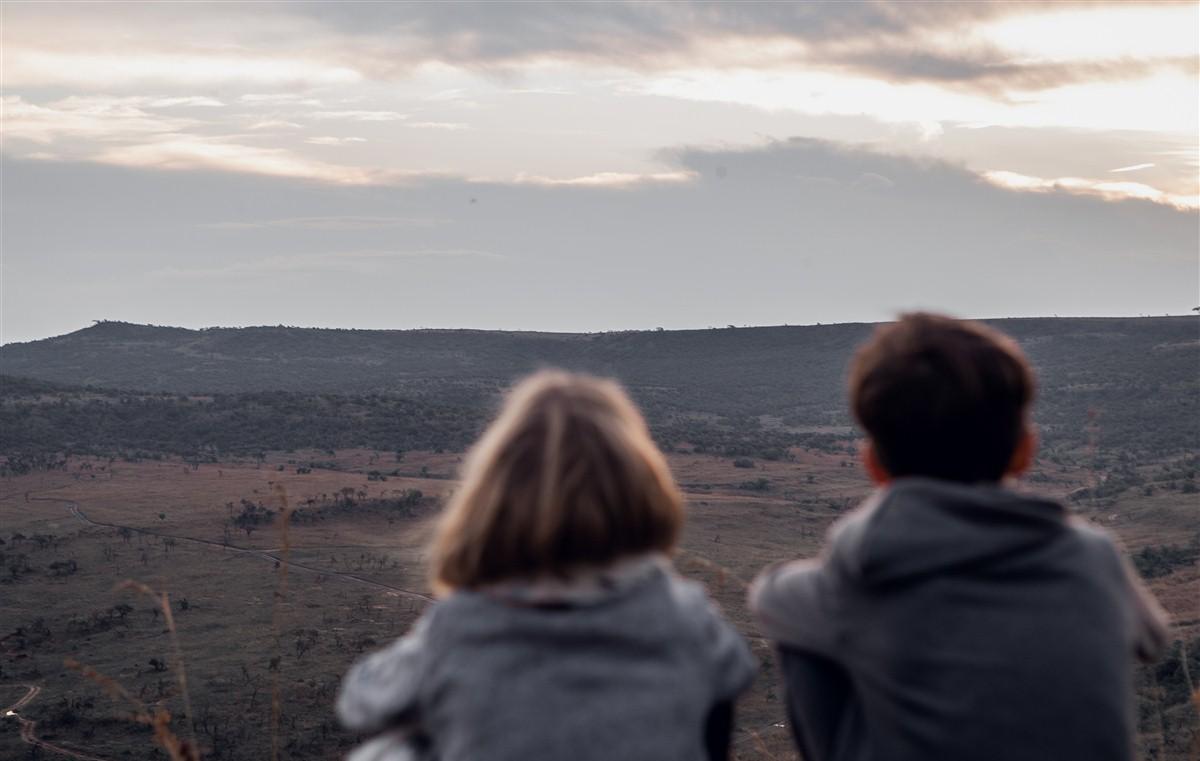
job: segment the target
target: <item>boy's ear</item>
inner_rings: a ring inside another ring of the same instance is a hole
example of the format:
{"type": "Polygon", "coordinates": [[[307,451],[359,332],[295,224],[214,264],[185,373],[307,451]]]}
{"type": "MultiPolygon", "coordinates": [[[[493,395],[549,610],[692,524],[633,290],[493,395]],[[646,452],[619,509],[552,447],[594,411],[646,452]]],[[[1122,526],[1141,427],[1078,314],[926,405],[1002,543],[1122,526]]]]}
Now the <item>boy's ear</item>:
{"type": "Polygon", "coordinates": [[[1038,444],[1038,436],[1033,427],[1027,423],[1023,427],[1009,464],[1005,472],[1005,477],[1021,477],[1032,465],[1036,455],[1038,444]]]}
{"type": "Polygon", "coordinates": [[[860,456],[863,466],[872,482],[877,486],[883,486],[891,481],[892,477],[883,466],[871,441],[867,438],[860,446],[860,456]]]}

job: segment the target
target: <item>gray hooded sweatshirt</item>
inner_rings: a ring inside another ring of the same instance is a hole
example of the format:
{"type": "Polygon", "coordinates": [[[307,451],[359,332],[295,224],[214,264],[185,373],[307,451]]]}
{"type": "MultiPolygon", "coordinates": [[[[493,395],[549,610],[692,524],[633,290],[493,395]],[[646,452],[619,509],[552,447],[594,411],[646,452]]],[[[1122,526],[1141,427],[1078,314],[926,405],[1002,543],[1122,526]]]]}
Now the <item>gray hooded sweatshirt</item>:
{"type": "Polygon", "coordinates": [[[822,558],[779,565],[764,572],[751,587],[750,602],[763,633],[780,645],[794,733],[807,761],[918,761],[966,759],[974,761],[1129,761],[1134,744],[1132,658],[1154,659],[1168,637],[1165,616],[1104,532],[1066,514],[1062,506],[992,486],[971,486],[918,478],[896,480],[835,526],[822,558]]]}
{"type": "Polygon", "coordinates": [[[717,612],[700,585],[677,577],[663,557],[642,557],[570,583],[515,582],[478,591],[458,591],[432,607],[405,638],[357,663],[345,678],[337,708],[345,726],[368,734],[406,724],[428,740],[424,751],[415,752],[400,739],[378,742],[358,758],[435,758],[439,761],[528,761],[538,759],[573,761],[697,761],[705,757],[705,723],[713,707],[730,701],[749,685],[756,668],[745,640],[717,612]]]}

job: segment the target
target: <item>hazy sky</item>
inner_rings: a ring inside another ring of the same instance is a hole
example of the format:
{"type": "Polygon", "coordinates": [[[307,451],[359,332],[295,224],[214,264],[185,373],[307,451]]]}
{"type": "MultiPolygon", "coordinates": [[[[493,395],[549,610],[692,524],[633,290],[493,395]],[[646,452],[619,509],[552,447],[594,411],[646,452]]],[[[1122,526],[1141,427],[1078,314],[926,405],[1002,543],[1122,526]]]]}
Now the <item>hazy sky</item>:
{"type": "Polygon", "coordinates": [[[1200,80],[1200,4],[1190,3],[481,3],[4,3],[2,13],[3,117],[1,342],[29,340],[75,330],[101,318],[186,326],[276,324],[351,327],[462,327],[581,330],[878,320],[909,307],[937,308],[972,316],[1185,313],[1200,302],[1200,80]]]}

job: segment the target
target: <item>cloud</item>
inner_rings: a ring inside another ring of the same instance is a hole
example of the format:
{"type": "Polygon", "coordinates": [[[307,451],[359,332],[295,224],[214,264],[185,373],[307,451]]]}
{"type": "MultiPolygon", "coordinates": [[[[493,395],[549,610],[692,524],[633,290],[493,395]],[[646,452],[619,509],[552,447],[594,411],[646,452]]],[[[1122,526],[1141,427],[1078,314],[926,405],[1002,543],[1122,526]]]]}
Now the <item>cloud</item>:
{"type": "Polygon", "coordinates": [[[398,121],[407,119],[408,115],[393,111],[381,110],[327,110],[310,112],[306,115],[312,118],[322,120],[345,120],[367,122],[379,122],[398,121]]]}
{"type": "Polygon", "coordinates": [[[1194,306],[1200,239],[1197,212],[1139,200],[1114,200],[1052,185],[1025,192],[999,186],[956,164],[883,153],[876,149],[802,139],[726,148],[678,148],[662,153],[669,171],[691,173],[685,182],[638,182],[627,185],[481,182],[449,177],[415,179],[404,185],[300,183],[287,178],[200,170],[182,173],[68,162],[5,161],[5,339],[16,340],[75,329],[98,316],[164,324],[306,324],[375,327],[443,326],[561,330],[883,320],[902,308],[935,308],[970,316],[1074,314],[1087,315],[1181,312],[1194,306]],[[202,277],[153,274],[213,271],[202,277]],[[436,224],[405,224],[408,219],[437,220],[436,224]]]}
{"type": "Polygon", "coordinates": [[[355,66],[375,76],[395,76],[429,60],[467,67],[519,67],[537,62],[569,60],[652,71],[730,67],[756,69],[811,67],[840,70],[893,82],[931,82],[989,94],[1042,90],[1085,81],[1136,79],[1165,68],[1194,71],[1195,42],[1178,30],[1195,28],[1195,10],[1183,4],[1144,5],[1133,9],[1111,1],[1067,10],[1053,2],[912,3],[903,1],[840,3],[721,3],[674,1],[559,5],[498,2],[476,5],[468,15],[457,4],[303,4],[295,10],[346,37],[370,42],[355,48],[355,66]],[[1156,44],[1137,47],[1106,34],[1083,35],[1103,43],[1061,46],[1062,29],[1112,28],[1113,20],[1156,44]]]}
{"type": "Polygon", "coordinates": [[[5,81],[9,87],[68,85],[114,88],[153,83],[267,85],[291,88],[342,86],[366,80],[408,78],[425,66],[442,65],[502,74],[541,64],[569,62],[642,71],[732,67],[760,70],[791,68],[847,71],[888,82],[930,82],[997,96],[1010,91],[1036,91],[1079,82],[1143,77],[1164,67],[1194,71],[1196,11],[1194,4],[1099,2],[1065,8],[1058,2],[977,2],[716,3],[699,0],[630,1],[556,4],[515,2],[457,3],[166,4],[158,8],[64,6],[16,7],[6,15],[5,81]],[[172,49],[162,45],[163,36],[184,41],[172,49]],[[1106,33],[1113,27],[1130,31],[1126,36],[1106,33]]]}
{"type": "Polygon", "coordinates": [[[1109,170],[1108,171],[1112,173],[1119,173],[1135,171],[1151,168],[1157,166],[1153,163],[1143,163],[1134,165],[1121,167],[1109,170]]]}
{"type": "MultiPolygon", "coordinates": [[[[357,167],[333,164],[297,154],[286,149],[242,144],[234,137],[197,134],[200,121],[168,116],[150,110],[164,100],[143,96],[71,96],[43,105],[29,103],[20,96],[6,96],[2,99],[5,136],[68,149],[68,156],[110,164],[172,170],[216,170],[260,174],[340,184],[364,184],[405,179],[405,173],[385,173],[357,167]]],[[[307,142],[319,145],[342,145],[366,141],[362,137],[312,137],[307,142]]],[[[300,124],[269,120],[251,125],[250,129],[301,128],[300,124]]],[[[195,105],[191,98],[166,100],[187,100],[186,105],[195,105]]],[[[43,157],[58,154],[38,150],[43,157]]]]}
{"type": "Polygon", "coordinates": [[[405,125],[406,127],[420,129],[431,129],[451,131],[460,131],[469,129],[469,125],[465,123],[455,122],[444,122],[422,121],[420,122],[410,122],[405,125]]]}
{"type": "Polygon", "coordinates": [[[149,100],[148,105],[154,108],[189,107],[221,107],[225,105],[223,102],[215,98],[204,96],[183,96],[179,97],[160,98],[149,100]]]}
{"type": "Polygon", "coordinates": [[[1014,11],[997,2],[961,4],[851,3],[782,4],[778,3],[724,4],[701,2],[616,2],[600,4],[546,6],[512,1],[473,5],[471,14],[455,4],[379,5],[307,4],[295,10],[339,32],[357,37],[388,36],[411,46],[415,41],[422,55],[453,63],[502,63],[521,59],[567,57],[630,61],[638,65],[653,57],[668,58],[713,37],[759,40],[790,39],[805,42],[916,35],[929,30],[1001,16],[1014,11]]]}
{"type": "Polygon", "coordinates": [[[84,97],[73,96],[44,105],[38,105],[26,101],[20,96],[4,96],[1,100],[4,112],[4,131],[7,136],[25,139],[44,144],[63,138],[78,139],[106,139],[135,136],[141,139],[148,135],[171,133],[184,129],[194,123],[190,120],[168,117],[148,112],[141,107],[147,100],[143,98],[118,98],[99,96],[84,97]]]}
{"type": "Polygon", "coordinates": [[[343,85],[360,81],[363,76],[354,69],[304,58],[294,58],[281,55],[232,55],[212,50],[202,52],[131,50],[102,51],[88,50],[71,51],[29,47],[26,43],[15,43],[8,40],[19,39],[16,33],[6,34],[5,75],[7,86],[36,87],[70,86],[106,89],[167,84],[179,86],[196,86],[220,84],[292,86],[343,85]]]}
{"type": "Polygon", "coordinates": [[[513,180],[517,184],[523,184],[549,186],[612,188],[625,188],[648,183],[678,183],[693,180],[697,176],[691,171],[674,171],[644,174],[612,172],[605,172],[571,178],[552,178],[534,175],[519,175],[513,180]]]}
{"type": "MultiPolygon", "coordinates": [[[[222,165],[279,172],[285,162],[296,177],[400,176],[404,170],[442,171],[468,177],[528,176],[613,185],[663,169],[641,158],[661,144],[801,134],[879,141],[912,148],[898,132],[920,130],[922,153],[946,156],[947,133],[963,124],[1135,130],[1192,137],[1195,123],[1195,42],[1185,21],[1196,15],[1195,5],[1016,3],[715,3],[679,1],[564,4],[480,3],[464,14],[462,3],[304,3],[103,5],[22,3],[5,10],[5,44],[0,50],[12,117],[4,126],[17,156],[43,146],[68,159],[155,153],[141,143],[215,142],[284,149],[293,160],[224,161],[222,165]],[[370,148],[344,152],[336,159],[358,167],[312,169],[335,159],[328,147],[354,142],[348,135],[370,140],[370,148]],[[830,130],[836,116],[859,121],[852,135],[830,130]],[[92,105],[55,99],[73,90],[92,93],[92,105]]],[[[1109,167],[1156,155],[1149,152],[1098,167],[1032,166],[986,157],[970,156],[971,165],[1040,177],[1102,177],[1109,167]]],[[[1188,192],[1194,176],[1185,156],[1137,179],[1167,193],[1188,192]]]]}
{"type": "Polygon", "coordinates": [[[110,148],[95,157],[98,162],[126,166],[172,170],[214,170],[313,180],[335,184],[368,184],[376,180],[370,173],[361,169],[325,163],[299,156],[282,149],[265,148],[185,135],[178,135],[147,143],[110,148]]]}
{"type": "Polygon", "coordinates": [[[1146,60],[1122,59],[1079,61],[1032,61],[1019,59],[1009,52],[990,46],[935,50],[917,48],[914,41],[898,46],[871,46],[864,50],[828,53],[824,58],[827,62],[855,73],[879,76],[894,82],[931,82],[999,96],[1010,91],[1041,91],[1083,82],[1137,80],[1164,71],[1191,72],[1196,64],[1193,57],[1158,57],[1146,60]]]}
{"type": "MultiPolygon", "coordinates": [[[[1145,80],[1092,82],[1033,93],[1000,93],[986,80],[979,80],[971,91],[954,83],[892,82],[846,72],[831,72],[818,69],[759,71],[734,68],[682,70],[636,78],[623,85],[628,93],[699,101],[745,105],[772,112],[788,111],[813,115],[868,115],[893,124],[1001,126],[1020,127],[1064,127],[1097,130],[1138,130],[1146,132],[1190,134],[1195,131],[1195,79],[1176,71],[1161,72],[1145,80]]],[[[936,129],[927,129],[927,133],[936,137],[936,129]]]]}
{"type": "Polygon", "coordinates": [[[1156,134],[1133,130],[1090,130],[1044,127],[980,127],[950,126],[931,148],[947,159],[959,161],[978,171],[1001,169],[1032,177],[1066,177],[1091,178],[1097,181],[1111,180],[1113,167],[1137,173],[1138,181],[1156,188],[1170,195],[1195,195],[1197,174],[1195,135],[1156,134]]]}
{"type": "Polygon", "coordinates": [[[869,190],[885,190],[894,187],[895,183],[890,179],[882,175],[871,172],[863,172],[855,182],[855,186],[861,188],[869,190]]]}
{"type": "Polygon", "coordinates": [[[354,143],[363,143],[368,141],[364,138],[358,137],[319,136],[307,138],[305,142],[311,144],[329,146],[336,146],[354,143]]]}
{"type": "Polygon", "coordinates": [[[256,105],[287,105],[322,106],[322,100],[313,97],[292,93],[248,93],[240,96],[238,100],[242,103],[256,105]]]}
{"type": "MultiPolygon", "coordinates": [[[[1042,192],[1064,192],[1083,195],[1088,195],[1110,200],[1140,199],[1171,206],[1183,210],[1200,210],[1200,196],[1190,196],[1168,193],[1143,183],[1103,181],[1074,177],[1041,178],[1008,171],[998,170],[983,173],[986,179],[1002,187],[1023,191],[1042,192]]],[[[1128,167],[1118,171],[1126,171],[1154,166],[1150,164],[1142,167],[1128,167]]]]}
{"type": "Polygon", "coordinates": [[[296,129],[302,129],[303,125],[290,121],[275,119],[267,119],[252,123],[247,128],[251,130],[264,130],[285,129],[289,130],[296,129]]]}
{"type": "MultiPolygon", "coordinates": [[[[462,132],[470,127],[460,122],[415,121],[399,111],[380,109],[327,109],[293,116],[299,121],[218,110],[217,118],[203,121],[155,109],[165,99],[153,96],[94,96],[71,96],[40,105],[16,96],[5,97],[6,135],[35,144],[39,153],[52,153],[64,159],[82,159],[175,170],[210,169],[282,176],[340,184],[380,184],[413,182],[429,172],[402,169],[364,151],[347,151],[336,159],[325,149],[358,144],[386,145],[396,136],[388,131],[392,124],[432,132],[462,132]],[[316,115],[307,125],[325,131],[340,121],[353,123],[354,135],[309,134],[287,147],[269,143],[273,133],[306,129],[306,118],[316,115]]],[[[1094,133],[1081,131],[966,129],[934,122],[911,140],[909,150],[960,157],[979,171],[1001,170],[989,179],[1026,192],[1051,188],[1112,198],[1126,196],[1186,208],[1194,206],[1195,151],[1184,143],[1133,133],[1112,133],[1100,141],[1094,133]],[[1115,171],[1146,171],[1138,183],[1113,182],[1102,179],[1118,159],[1127,162],[1115,171]],[[1164,148],[1183,152],[1180,159],[1135,163],[1137,158],[1159,155],[1164,148]],[[1065,160],[1076,153],[1081,160],[1065,160]]],[[[692,175],[661,164],[671,160],[669,153],[628,168],[595,171],[583,161],[566,170],[543,169],[537,162],[528,171],[519,165],[474,172],[468,162],[451,163],[447,173],[466,178],[511,178],[520,184],[571,185],[623,188],[645,183],[686,182],[692,175]]],[[[280,99],[257,93],[250,101],[278,106],[294,103],[299,96],[282,92],[280,99]]],[[[882,190],[880,181],[865,176],[858,187],[882,190]]],[[[16,143],[10,151],[27,155],[35,146],[16,143]]],[[[717,88],[742,93],[742,97],[755,97],[752,88],[717,88]]],[[[770,92],[795,92],[798,88],[771,87],[770,92]]],[[[845,95],[832,81],[827,89],[845,95]]],[[[442,170],[431,161],[428,168],[442,170]]],[[[189,103],[194,96],[180,96],[189,103]]]]}

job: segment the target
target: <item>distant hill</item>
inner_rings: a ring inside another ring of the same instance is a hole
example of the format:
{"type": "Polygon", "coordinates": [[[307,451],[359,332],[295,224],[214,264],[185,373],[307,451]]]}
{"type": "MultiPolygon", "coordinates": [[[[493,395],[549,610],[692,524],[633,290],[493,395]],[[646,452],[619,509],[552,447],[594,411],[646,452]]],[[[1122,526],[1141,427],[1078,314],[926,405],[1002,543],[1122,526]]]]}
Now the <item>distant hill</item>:
{"type": "MultiPolygon", "coordinates": [[[[855,347],[869,335],[872,324],[573,334],[460,330],[367,331],[277,327],[190,329],[103,322],[65,336],[0,347],[0,373],[75,387],[178,394],[253,394],[260,400],[272,398],[260,392],[282,392],[294,407],[307,395],[375,396],[469,409],[472,416],[485,416],[498,392],[517,377],[543,366],[556,366],[617,377],[629,387],[660,431],[671,428],[673,438],[688,439],[688,429],[753,430],[778,436],[847,435],[850,422],[844,403],[844,371],[855,347]]],[[[1090,443],[1157,450],[1195,448],[1200,439],[1200,321],[1197,317],[1159,318],[1050,318],[997,320],[990,323],[1017,338],[1039,370],[1042,390],[1037,416],[1048,441],[1074,445],[1090,443]]],[[[0,384],[0,398],[32,400],[28,384],[11,378],[0,384]]]]}

